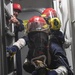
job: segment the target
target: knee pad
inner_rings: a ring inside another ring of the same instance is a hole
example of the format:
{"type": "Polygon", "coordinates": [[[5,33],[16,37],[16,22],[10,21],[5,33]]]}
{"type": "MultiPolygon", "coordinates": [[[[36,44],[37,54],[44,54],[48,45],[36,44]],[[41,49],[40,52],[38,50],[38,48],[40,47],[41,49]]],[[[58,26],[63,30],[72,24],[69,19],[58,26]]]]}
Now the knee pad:
{"type": "Polygon", "coordinates": [[[25,59],[25,61],[23,65],[23,68],[26,72],[31,73],[35,70],[35,66],[32,64],[31,63],[28,59],[25,59]]]}

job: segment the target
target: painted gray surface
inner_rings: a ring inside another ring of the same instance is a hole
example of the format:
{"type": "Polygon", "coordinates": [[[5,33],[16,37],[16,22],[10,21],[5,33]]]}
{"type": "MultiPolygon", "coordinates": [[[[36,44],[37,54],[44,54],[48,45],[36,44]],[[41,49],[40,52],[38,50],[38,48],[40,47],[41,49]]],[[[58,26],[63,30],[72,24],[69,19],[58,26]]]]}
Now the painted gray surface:
{"type": "Polygon", "coordinates": [[[70,0],[69,1],[70,5],[70,12],[71,18],[70,18],[72,23],[71,27],[72,31],[72,55],[73,63],[73,67],[74,75],[75,75],[75,34],[74,36],[75,28],[75,3],[74,5],[75,0],[70,1],[70,0]],[[74,20],[74,24],[73,22],[74,20]]]}
{"type": "Polygon", "coordinates": [[[13,1],[21,4],[22,6],[22,8],[41,8],[52,7],[52,1],[54,0],[13,0],[13,1]]]}

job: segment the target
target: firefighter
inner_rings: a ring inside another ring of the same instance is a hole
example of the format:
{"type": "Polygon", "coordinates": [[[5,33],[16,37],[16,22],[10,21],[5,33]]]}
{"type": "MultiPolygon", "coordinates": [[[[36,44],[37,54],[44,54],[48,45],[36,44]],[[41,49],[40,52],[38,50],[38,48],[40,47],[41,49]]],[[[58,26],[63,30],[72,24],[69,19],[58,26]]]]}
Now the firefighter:
{"type": "MultiPolygon", "coordinates": [[[[35,74],[37,75],[38,74],[37,71],[36,71],[35,70],[35,66],[31,63],[32,59],[33,59],[40,56],[44,55],[47,56],[47,49],[49,49],[47,46],[49,45],[48,40],[49,42],[48,34],[49,36],[49,24],[48,26],[46,22],[42,17],[36,16],[33,17],[29,20],[27,25],[28,41],[26,41],[26,38],[25,37],[21,38],[16,42],[14,43],[12,47],[8,47],[7,50],[8,51],[12,54],[11,55],[16,53],[18,49],[19,51],[25,44],[26,46],[26,42],[28,45],[29,51],[27,56],[27,60],[25,62],[24,66],[23,66],[27,72],[32,73],[34,75],[34,71],[37,73],[35,74]]],[[[67,68],[62,64],[61,64],[54,59],[52,59],[51,64],[52,65],[50,65],[52,70],[47,70],[46,68],[47,72],[47,75],[62,75],[60,74],[65,75],[67,75],[67,68]],[[56,66],[54,64],[55,62],[56,66]],[[53,68],[51,67],[54,66],[53,68]]],[[[51,56],[52,58],[55,57],[54,55],[52,52],[53,55],[51,56]]],[[[54,51],[55,49],[57,47],[54,47],[54,51]]],[[[48,68],[50,68],[49,65],[48,68]]]]}
{"type": "MultiPolygon", "coordinates": [[[[51,18],[58,17],[57,14],[57,12],[52,8],[47,8],[42,12],[41,17],[43,17],[45,19],[48,24],[49,24],[49,21],[51,18]]],[[[71,44],[72,43],[65,38],[63,38],[61,42],[63,41],[64,42],[63,46],[64,48],[68,48],[71,44]]],[[[61,30],[59,32],[61,33],[55,32],[58,33],[57,36],[61,34],[63,36],[64,35],[61,31],[63,30],[58,29],[61,30]]],[[[58,28],[54,29],[56,28],[54,26],[53,30],[57,31],[58,28]]],[[[53,25],[52,24],[52,26],[53,26],[53,25]]],[[[52,32],[52,29],[51,30],[52,32]]]]}
{"type": "MultiPolygon", "coordinates": [[[[18,17],[19,13],[23,12],[22,11],[22,8],[20,4],[16,3],[13,3],[13,14],[9,20],[9,23],[13,23],[14,25],[14,29],[15,37],[15,41],[19,40],[18,39],[18,32],[20,32],[24,30],[24,28],[23,21],[19,18],[18,17]]],[[[19,49],[16,54],[16,62],[17,66],[16,71],[17,69],[17,74],[21,75],[22,73],[22,67],[21,63],[22,65],[21,60],[21,53],[19,49]]]]}
{"type": "Polygon", "coordinates": [[[17,3],[13,3],[13,14],[10,19],[9,22],[10,23],[14,23],[15,27],[14,25],[15,38],[15,41],[19,40],[18,39],[18,33],[19,31],[23,31],[24,30],[24,26],[22,20],[18,18],[19,13],[21,13],[22,9],[21,5],[17,3]]]}
{"type": "MultiPolygon", "coordinates": [[[[48,41],[46,40],[48,40],[47,37],[48,37],[46,31],[47,33],[49,28],[48,25],[47,26],[46,22],[43,18],[38,16],[36,16],[32,17],[28,22],[27,27],[27,33],[28,35],[21,38],[16,42],[15,42],[11,48],[8,47],[7,50],[10,50],[12,54],[13,55],[17,50],[22,48],[23,46],[27,44],[29,48],[29,51],[27,57],[27,64],[26,62],[24,66],[26,67],[24,67],[27,72],[28,70],[30,74],[34,69],[34,66],[30,63],[32,62],[30,62],[34,55],[38,55],[37,54],[37,52],[36,53],[36,54],[33,53],[33,50],[35,53],[34,49],[35,51],[35,47],[38,52],[39,48],[40,50],[46,49],[45,46],[45,44],[46,46],[48,41]],[[32,69],[29,67],[30,65],[32,68],[32,69]]],[[[42,53],[41,51],[39,52],[42,53]]]]}
{"type": "MultiPolygon", "coordinates": [[[[52,55],[51,55],[54,62],[55,59],[59,60],[58,63],[60,60],[61,63],[57,65],[61,65],[62,64],[63,65],[68,67],[66,67],[68,70],[68,75],[71,75],[72,73],[70,70],[69,64],[67,59],[65,49],[64,51],[63,45],[65,42],[64,34],[60,31],[61,23],[60,19],[57,17],[57,15],[56,11],[52,8],[46,8],[42,13],[42,15],[41,15],[46,21],[49,26],[50,30],[50,46],[49,47],[51,48],[49,48],[52,55]],[[62,62],[63,59],[63,64],[62,62]],[[60,57],[61,57],[61,58],[60,59],[60,57]]],[[[54,63],[54,65],[56,66],[50,65],[50,68],[52,66],[52,68],[56,68],[54,67],[57,66],[53,61],[52,64],[54,63]]]]}

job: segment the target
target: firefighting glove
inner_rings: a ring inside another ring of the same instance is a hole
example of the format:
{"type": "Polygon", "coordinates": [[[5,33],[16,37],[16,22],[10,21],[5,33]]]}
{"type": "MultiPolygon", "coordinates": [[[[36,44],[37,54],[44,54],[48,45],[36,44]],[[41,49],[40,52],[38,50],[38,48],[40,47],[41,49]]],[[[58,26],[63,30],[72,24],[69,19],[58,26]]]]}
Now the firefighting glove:
{"type": "Polygon", "coordinates": [[[18,49],[18,47],[17,46],[13,46],[11,47],[6,47],[7,52],[9,52],[9,54],[12,58],[14,55],[14,53],[15,55],[18,49]]]}
{"type": "Polygon", "coordinates": [[[47,71],[48,75],[68,75],[68,71],[66,67],[64,66],[59,66],[58,68],[50,70],[47,71]]]}

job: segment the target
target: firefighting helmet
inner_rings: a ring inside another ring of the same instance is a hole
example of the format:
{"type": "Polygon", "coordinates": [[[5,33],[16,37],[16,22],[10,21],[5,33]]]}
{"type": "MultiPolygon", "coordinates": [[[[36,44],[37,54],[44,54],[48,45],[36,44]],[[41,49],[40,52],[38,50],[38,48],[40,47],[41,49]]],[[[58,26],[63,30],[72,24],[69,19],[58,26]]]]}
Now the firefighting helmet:
{"type": "Polygon", "coordinates": [[[13,3],[13,8],[14,10],[18,10],[20,13],[22,10],[22,9],[21,5],[17,3],[13,3]]]}
{"type": "Polygon", "coordinates": [[[45,18],[43,18],[39,16],[34,16],[30,18],[27,25],[27,32],[30,33],[28,32],[39,31],[43,31],[48,33],[49,27],[49,26],[44,19],[45,18]]]}
{"type": "Polygon", "coordinates": [[[60,30],[61,24],[61,22],[59,18],[55,17],[53,18],[52,18],[49,20],[50,30],[52,29],[53,30],[60,30]]]}
{"type": "Polygon", "coordinates": [[[42,12],[41,17],[43,17],[48,23],[48,20],[54,17],[57,17],[57,15],[56,11],[52,8],[47,8],[42,12]]]}

